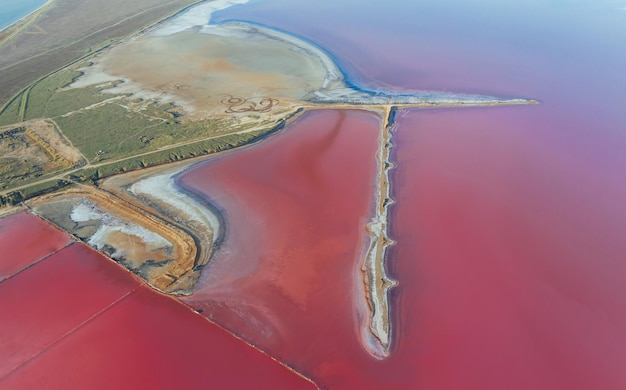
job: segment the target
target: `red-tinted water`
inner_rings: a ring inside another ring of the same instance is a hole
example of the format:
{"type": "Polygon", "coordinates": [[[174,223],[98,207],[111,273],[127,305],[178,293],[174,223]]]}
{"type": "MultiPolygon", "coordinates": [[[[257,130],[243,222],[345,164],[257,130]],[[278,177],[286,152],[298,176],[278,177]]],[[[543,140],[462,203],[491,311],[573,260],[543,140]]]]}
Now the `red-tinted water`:
{"type": "Polygon", "coordinates": [[[400,118],[395,159],[398,166],[392,178],[397,184],[392,235],[399,243],[393,250],[393,271],[400,283],[397,303],[400,316],[401,338],[395,358],[413,360],[417,388],[456,389],[460,388],[483,389],[626,388],[626,345],[624,337],[626,326],[625,241],[620,239],[623,231],[619,223],[626,215],[608,206],[620,198],[619,192],[602,194],[606,204],[592,203],[598,187],[604,185],[602,178],[588,179],[585,171],[577,172],[548,149],[517,135],[528,126],[531,109],[511,109],[502,110],[448,111],[425,111],[408,114],[400,118]]]}
{"type": "Polygon", "coordinates": [[[314,389],[313,385],[284,368],[269,358],[207,322],[204,318],[195,315],[187,308],[171,299],[142,288],[108,310],[91,323],[62,340],[52,349],[28,365],[9,376],[0,385],[10,389],[25,388],[66,389],[70,388],[91,389],[205,389],[209,388],[226,389],[314,389]]]}
{"type": "MultiPolygon", "coordinates": [[[[400,116],[394,154],[398,168],[391,173],[397,202],[392,208],[392,236],[398,243],[390,252],[392,274],[400,283],[395,292],[396,344],[386,367],[358,366],[371,378],[396,380],[389,367],[405,365],[398,388],[451,389],[555,389],[626,389],[626,240],[626,180],[626,131],[626,72],[626,28],[623,4],[610,0],[587,2],[517,2],[453,0],[373,3],[320,1],[304,4],[279,0],[254,3],[227,11],[223,18],[241,18],[276,26],[311,39],[333,53],[356,80],[369,87],[442,90],[540,99],[540,106],[461,110],[418,111],[400,116]]],[[[353,371],[346,369],[344,378],[350,387],[353,371]]]]}
{"type": "Polygon", "coordinates": [[[215,259],[205,268],[197,292],[185,302],[203,310],[203,314],[309,375],[323,379],[324,384],[355,380],[364,385],[359,363],[375,362],[361,345],[359,315],[363,315],[364,296],[358,262],[366,244],[364,226],[371,214],[377,163],[376,157],[380,120],[375,114],[356,111],[318,111],[307,114],[282,134],[246,150],[240,151],[200,166],[183,176],[182,183],[201,192],[223,210],[227,225],[226,241],[215,259]]]}
{"type": "Polygon", "coordinates": [[[225,388],[242,389],[312,389],[313,385],[193,312],[176,300],[153,291],[121,267],[83,244],[74,244],[39,262],[0,284],[0,389],[69,389],[136,389],[140,388],[161,389],[181,388],[188,389],[225,388]]]}
{"type": "Polygon", "coordinates": [[[61,231],[28,213],[24,212],[0,219],[0,261],[0,281],[13,275],[22,269],[48,255],[57,251],[70,243],[70,237],[61,231]]]}
{"type": "MultiPolygon", "coordinates": [[[[394,155],[398,168],[391,174],[397,203],[392,206],[392,236],[398,243],[390,252],[391,273],[400,283],[392,294],[394,344],[389,359],[376,362],[360,345],[355,265],[363,242],[362,230],[371,202],[374,136],[352,136],[357,116],[371,135],[376,124],[364,114],[348,113],[340,132],[334,132],[339,113],[315,113],[286,133],[256,147],[222,158],[188,173],[184,183],[207,193],[228,217],[228,235],[222,252],[204,272],[201,291],[187,302],[330,388],[467,389],[626,389],[626,281],[625,277],[626,189],[625,75],[626,43],[623,4],[612,0],[588,2],[513,2],[453,0],[373,3],[325,0],[302,2],[275,0],[231,8],[229,17],[246,17],[307,36],[332,52],[356,80],[370,87],[417,88],[541,99],[541,106],[415,112],[400,116],[394,155]]],[[[86,344],[97,342],[97,336],[83,339],[86,344]]],[[[85,361],[98,361],[95,354],[85,361]]]]}
{"type": "Polygon", "coordinates": [[[602,194],[606,203],[593,202],[597,188],[610,188],[606,177],[593,177],[584,163],[565,160],[530,135],[550,127],[531,128],[537,115],[543,115],[544,106],[453,110],[426,110],[400,114],[394,139],[392,180],[396,202],[392,208],[391,237],[397,241],[387,261],[400,286],[392,293],[394,344],[390,358],[379,362],[369,356],[359,344],[354,266],[363,241],[354,233],[361,232],[372,186],[375,122],[367,132],[347,122],[337,128],[338,112],[311,113],[286,133],[257,146],[198,167],[184,177],[183,183],[199,190],[223,209],[229,223],[226,245],[214,263],[205,269],[199,292],[187,301],[221,324],[330,388],[543,389],[625,388],[626,329],[626,264],[623,260],[626,244],[621,238],[626,212],[612,206],[624,198],[619,185],[602,194]],[[366,148],[349,144],[358,133],[372,137],[366,148]],[[319,164],[327,164],[333,170],[319,170],[319,164]]]}
{"type": "Polygon", "coordinates": [[[135,289],[139,287],[139,282],[117,266],[83,244],[74,244],[49,257],[36,265],[0,284],[0,311],[2,315],[0,345],[0,378],[41,353],[60,339],[135,289]]]}

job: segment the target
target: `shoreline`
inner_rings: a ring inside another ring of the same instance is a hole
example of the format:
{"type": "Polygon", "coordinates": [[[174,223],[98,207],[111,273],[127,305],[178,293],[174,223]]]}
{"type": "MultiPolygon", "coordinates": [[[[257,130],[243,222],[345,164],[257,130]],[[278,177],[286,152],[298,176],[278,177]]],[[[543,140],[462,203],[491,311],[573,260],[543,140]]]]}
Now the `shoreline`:
{"type": "Polygon", "coordinates": [[[389,171],[394,168],[394,164],[390,161],[390,153],[393,146],[391,129],[393,128],[396,107],[385,107],[383,112],[379,112],[381,119],[381,124],[376,161],[378,166],[374,199],[375,205],[375,213],[371,220],[366,224],[365,229],[370,242],[365,255],[362,259],[360,269],[362,274],[365,296],[369,309],[369,317],[367,323],[363,324],[371,336],[368,350],[375,358],[384,359],[389,355],[391,342],[392,330],[388,293],[391,288],[397,286],[398,282],[390,278],[386,272],[385,265],[387,249],[396,243],[388,235],[389,218],[388,207],[395,202],[391,197],[391,184],[389,178],[389,171]]]}
{"type": "MultiPolygon", "coordinates": [[[[427,90],[414,90],[394,91],[383,88],[376,89],[360,86],[355,82],[356,77],[350,75],[341,65],[339,58],[309,39],[275,27],[256,22],[236,19],[225,20],[215,23],[211,16],[216,12],[248,0],[221,0],[214,3],[198,3],[191,5],[172,17],[141,31],[145,36],[154,38],[171,36],[192,30],[199,34],[203,34],[243,40],[261,37],[285,46],[291,51],[317,63],[324,75],[321,84],[305,91],[292,102],[304,106],[309,105],[358,106],[398,106],[402,108],[437,106],[474,106],[508,104],[514,105],[535,104],[540,102],[531,99],[500,97],[469,93],[455,93],[427,90]]],[[[170,101],[174,102],[178,99],[183,107],[194,106],[193,102],[185,102],[185,97],[171,93],[163,95],[163,91],[154,91],[141,85],[141,81],[135,80],[123,74],[109,75],[102,58],[95,64],[102,69],[91,75],[108,76],[109,79],[125,79],[130,91],[142,89],[152,91],[152,95],[158,96],[157,100],[170,101]]],[[[86,86],[89,78],[88,71],[77,80],[74,85],[86,86]]],[[[133,39],[138,35],[126,39],[133,39]]]]}
{"type": "Polygon", "coordinates": [[[196,283],[204,267],[212,260],[215,253],[225,240],[228,222],[219,206],[211,199],[179,183],[179,177],[198,165],[206,163],[213,159],[222,157],[228,153],[256,146],[263,140],[281,131],[287,125],[298,118],[304,110],[299,110],[269,132],[252,142],[233,149],[196,157],[170,164],[166,167],[161,165],[106,178],[98,184],[97,190],[107,193],[120,199],[147,214],[163,220],[191,237],[195,243],[196,253],[193,265],[190,270],[191,274],[186,275],[186,288],[178,291],[178,295],[190,295],[194,293],[196,283]],[[143,190],[137,185],[145,184],[143,190]]]}
{"type": "MultiPolygon", "coordinates": [[[[280,44],[310,60],[317,61],[324,78],[293,104],[301,106],[295,113],[281,119],[272,134],[286,125],[299,113],[321,108],[340,109],[359,109],[376,111],[381,117],[381,124],[378,149],[376,156],[377,170],[374,200],[375,212],[364,228],[369,239],[365,255],[361,261],[365,298],[370,310],[366,325],[371,341],[366,347],[372,356],[381,359],[389,355],[392,331],[388,293],[397,283],[386,274],[385,263],[387,248],[395,243],[388,236],[389,215],[388,206],[394,202],[390,194],[389,170],[395,166],[389,161],[395,109],[427,107],[484,106],[515,104],[536,104],[535,100],[500,98],[489,96],[426,91],[410,91],[400,92],[365,89],[351,83],[349,77],[333,55],[311,41],[278,29],[244,21],[211,22],[209,12],[206,24],[199,26],[198,34],[209,34],[239,39],[262,36],[280,44]]],[[[178,177],[195,164],[192,159],[176,166],[160,167],[147,172],[141,170],[131,176],[115,175],[122,185],[108,187],[109,179],[100,182],[102,187],[136,207],[180,226],[184,225],[194,238],[198,253],[193,263],[191,279],[196,280],[202,267],[208,264],[223,238],[226,222],[219,210],[210,200],[181,185],[178,177]]],[[[152,34],[158,37],[159,33],[175,30],[172,35],[198,27],[198,20],[206,10],[201,7],[212,3],[202,3],[189,6],[175,15],[152,26],[141,29],[139,34],[152,34]],[[196,6],[199,15],[190,15],[196,6]],[[189,25],[184,23],[193,20],[189,25]]],[[[125,37],[121,43],[136,38],[138,34],[125,37]]],[[[232,5],[238,3],[227,0],[219,4],[232,5]]],[[[138,88],[150,89],[138,82],[138,88]]],[[[193,290],[193,280],[188,291],[193,290]]],[[[241,145],[247,147],[256,143],[241,145]]]]}
{"type": "MultiPolygon", "coordinates": [[[[81,237],[77,230],[78,225],[74,224],[74,228],[60,222],[65,212],[56,215],[49,210],[45,210],[47,205],[65,201],[71,202],[71,199],[82,199],[96,205],[102,215],[119,222],[115,224],[129,229],[125,234],[143,238],[133,226],[146,230],[146,234],[159,236],[166,240],[174,249],[176,256],[175,261],[170,261],[160,264],[152,260],[144,261],[137,257],[125,259],[125,255],[115,260],[131,272],[135,273],[142,277],[148,285],[162,292],[175,295],[184,294],[194,283],[193,264],[197,254],[197,249],[192,236],[174,224],[169,223],[160,216],[146,211],[137,204],[104,190],[98,188],[82,186],[65,191],[46,195],[27,201],[25,206],[32,213],[41,217],[102,253],[105,246],[111,245],[112,241],[105,236],[111,233],[105,217],[102,221],[97,232],[87,237],[81,237]],[[134,270],[128,269],[127,261],[136,262],[134,270]],[[146,274],[139,272],[147,266],[146,274]],[[98,232],[102,233],[99,237],[98,232]]],[[[115,258],[115,254],[104,254],[108,257],[115,258]]],[[[112,246],[117,252],[122,247],[112,246]]],[[[73,223],[79,222],[73,219],[73,223]]]]}
{"type": "Polygon", "coordinates": [[[215,23],[210,22],[201,28],[200,33],[210,33],[210,29],[223,27],[241,30],[245,34],[260,35],[285,44],[306,56],[316,58],[324,67],[327,75],[321,87],[302,97],[301,104],[327,105],[371,106],[392,105],[401,108],[436,106],[476,106],[506,104],[511,105],[539,104],[536,99],[500,97],[471,93],[454,93],[432,90],[405,90],[401,91],[389,90],[384,88],[376,89],[360,86],[355,77],[351,75],[342,65],[337,57],[315,42],[305,37],[271,26],[261,23],[238,19],[230,19],[215,23]]]}
{"type": "Polygon", "coordinates": [[[10,30],[10,29],[17,28],[18,30],[11,34],[6,38],[0,38],[0,45],[4,44],[8,40],[17,33],[27,26],[32,22],[52,4],[55,0],[47,0],[46,2],[32,11],[25,15],[14,21],[10,24],[4,27],[0,28],[0,34],[2,34],[10,30]],[[18,25],[23,24],[21,27],[18,25]]]}

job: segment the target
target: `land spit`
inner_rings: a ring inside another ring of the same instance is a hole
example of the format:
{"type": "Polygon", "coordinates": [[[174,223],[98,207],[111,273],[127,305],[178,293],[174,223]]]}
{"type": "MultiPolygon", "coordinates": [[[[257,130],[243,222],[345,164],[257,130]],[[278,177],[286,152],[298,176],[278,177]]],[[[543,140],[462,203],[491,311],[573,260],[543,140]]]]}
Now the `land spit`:
{"type": "MultiPolygon", "coordinates": [[[[99,184],[102,189],[112,193],[122,199],[139,207],[147,213],[158,215],[169,223],[193,238],[194,244],[197,252],[194,261],[190,266],[189,270],[194,274],[193,283],[197,280],[203,267],[210,261],[211,257],[223,238],[224,224],[221,214],[207,202],[180,188],[177,183],[176,178],[198,160],[193,159],[169,165],[165,168],[158,167],[116,176],[104,180],[99,184]]],[[[188,294],[193,293],[193,284],[184,292],[188,294]]],[[[199,160],[206,160],[205,156],[199,160]]]]}
{"type": "Polygon", "coordinates": [[[126,94],[163,103],[173,103],[183,110],[187,119],[200,120],[208,117],[233,116],[257,120],[261,117],[280,117],[293,110],[305,106],[379,106],[396,105],[406,107],[513,104],[534,104],[535,100],[502,98],[490,96],[429,91],[412,91],[400,92],[364,89],[350,83],[332,55],[314,43],[272,27],[240,21],[230,21],[217,24],[212,22],[210,14],[220,7],[225,8],[233,4],[226,2],[222,4],[205,3],[192,8],[172,20],[148,30],[90,58],[92,64],[82,69],[83,75],[70,86],[78,88],[115,81],[115,87],[106,89],[107,93],[126,94]],[[193,16],[203,14],[206,19],[193,16]]]}
{"type": "Polygon", "coordinates": [[[381,114],[382,118],[381,133],[379,137],[379,146],[376,158],[378,166],[378,170],[374,197],[375,201],[375,213],[371,220],[366,226],[366,230],[371,242],[360,266],[362,273],[366,299],[370,310],[370,315],[367,326],[373,338],[369,344],[371,354],[380,358],[386,357],[389,353],[391,337],[390,310],[388,296],[388,290],[398,284],[388,276],[385,270],[385,263],[387,248],[395,242],[388,237],[388,227],[389,223],[388,206],[393,203],[390,192],[389,170],[393,168],[393,164],[389,160],[390,150],[392,146],[391,139],[391,127],[393,123],[394,110],[387,106],[381,114]]]}

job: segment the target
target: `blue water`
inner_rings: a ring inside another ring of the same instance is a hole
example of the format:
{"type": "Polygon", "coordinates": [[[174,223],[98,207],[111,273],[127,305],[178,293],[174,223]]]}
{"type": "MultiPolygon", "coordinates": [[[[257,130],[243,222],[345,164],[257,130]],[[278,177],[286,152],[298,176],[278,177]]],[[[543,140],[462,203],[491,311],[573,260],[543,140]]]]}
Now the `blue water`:
{"type": "Polygon", "coordinates": [[[14,23],[37,9],[46,3],[46,0],[0,0],[0,30],[14,23]]]}

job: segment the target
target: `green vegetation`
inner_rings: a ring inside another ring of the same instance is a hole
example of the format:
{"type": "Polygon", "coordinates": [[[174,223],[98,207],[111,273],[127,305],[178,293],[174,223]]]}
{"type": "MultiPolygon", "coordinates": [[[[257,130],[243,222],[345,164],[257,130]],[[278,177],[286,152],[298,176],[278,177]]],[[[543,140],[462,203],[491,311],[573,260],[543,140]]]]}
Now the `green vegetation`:
{"type": "MultiPolygon", "coordinates": [[[[113,87],[115,83],[79,88],[66,88],[80,75],[77,66],[56,72],[29,86],[0,108],[0,125],[14,124],[25,120],[49,118],[54,120],[63,136],[89,160],[83,168],[68,161],[50,144],[34,132],[18,126],[0,134],[0,191],[4,191],[5,195],[0,195],[0,206],[18,204],[26,199],[59,189],[74,182],[94,182],[105,177],[121,173],[226,150],[249,143],[277,129],[276,117],[254,121],[249,119],[243,124],[235,117],[225,118],[221,117],[198,121],[184,120],[173,103],[161,104],[124,95],[103,93],[104,89],[113,87]],[[247,132],[253,126],[265,125],[265,129],[247,132]],[[10,192],[6,191],[17,187],[21,189],[10,192]],[[61,179],[64,171],[68,175],[61,179]]],[[[82,61],[81,67],[89,65],[82,61]]]]}
{"type": "Polygon", "coordinates": [[[205,140],[163,151],[159,151],[143,156],[103,165],[96,167],[88,167],[68,175],[66,179],[52,180],[27,187],[23,189],[11,192],[4,196],[0,195],[0,207],[8,205],[16,205],[27,199],[55,191],[77,182],[83,182],[94,183],[101,179],[118,174],[131,171],[159,165],[194,157],[215,153],[251,143],[273,133],[278,128],[268,128],[247,133],[226,135],[211,139],[205,140]]]}
{"type": "Polygon", "coordinates": [[[28,94],[24,119],[48,118],[60,116],[103,101],[114,97],[115,95],[105,94],[101,93],[102,87],[91,86],[83,88],[65,88],[75,80],[82,73],[72,70],[65,70],[44,79],[34,85],[30,90],[28,94]]]}
{"type": "Polygon", "coordinates": [[[233,134],[202,141],[162,151],[158,151],[147,155],[122,161],[96,167],[86,168],[69,176],[71,180],[82,181],[96,181],[117,174],[185,159],[222,151],[250,143],[270,133],[273,129],[266,129],[242,134],[233,134]]]}
{"type": "Polygon", "coordinates": [[[18,115],[21,99],[22,94],[21,93],[6,103],[0,108],[0,126],[8,125],[13,124],[19,121],[18,115]]]}
{"type": "Polygon", "coordinates": [[[113,102],[68,116],[54,118],[63,132],[84,155],[94,163],[122,158],[159,149],[170,145],[242,130],[243,128],[230,125],[224,120],[210,120],[182,123],[166,110],[172,107],[168,104],[160,106],[153,103],[144,110],[133,110],[120,104],[130,104],[126,98],[124,102],[113,102]]]}
{"type": "Polygon", "coordinates": [[[93,86],[76,89],[64,89],[76,79],[81,73],[75,70],[68,69],[56,73],[35,83],[7,102],[0,110],[0,126],[37,118],[49,118],[62,115],[111,98],[115,96],[100,93],[103,88],[93,86]]]}

